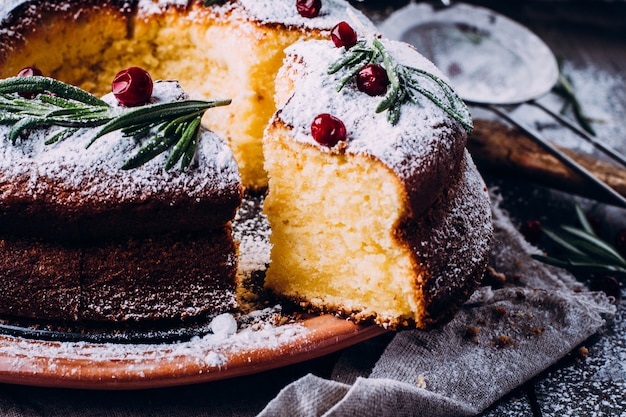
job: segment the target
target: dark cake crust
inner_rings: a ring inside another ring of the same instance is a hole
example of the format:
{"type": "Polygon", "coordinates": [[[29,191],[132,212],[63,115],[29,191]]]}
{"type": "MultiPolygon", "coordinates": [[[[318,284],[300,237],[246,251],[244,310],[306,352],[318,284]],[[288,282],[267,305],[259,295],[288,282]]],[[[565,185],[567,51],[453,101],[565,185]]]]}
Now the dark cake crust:
{"type": "Polygon", "coordinates": [[[26,239],[0,239],[0,278],[4,288],[0,295],[0,313],[7,316],[23,317],[76,322],[113,322],[157,320],[177,320],[205,315],[212,315],[232,310],[236,305],[235,293],[236,255],[237,248],[231,237],[231,230],[229,225],[205,234],[189,234],[130,239],[119,242],[106,242],[83,246],[26,239]]]}
{"type": "MultiPolygon", "coordinates": [[[[87,242],[131,236],[139,237],[169,232],[179,232],[210,231],[225,224],[233,218],[241,201],[242,189],[234,182],[223,188],[206,186],[199,194],[189,195],[179,188],[167,188],[167,179],[163,178],[163,186],[161,190],[146,189],[131,196],[124,196],[124,182],[122,176],[115,172],[99,172],[95,170],[78,186],[70,181],[49,178],[44,174],[38,174],[35,194],[29,184],[38,164],[33,163],[32,172],[25,169],[18,173],[0,171],[0,236],[32,237],[77,242],[87,242]],[[86,194],[84,183],[97,182],[99,177],[113,185],[109,193],[96,193],[83,199],[77,199],[77,195],[86,194]],[[119,187],[119,193],[114,191],[119,187]]],[[[68,171],[75,167],[63,167],[68,171]]],[[[196,175],[203,175],[207,172],[200,172],[196,175]]],[[[5,146],[11,146],[4,141],[5,146]]]]}
{"type": "Polygon", "coordinates": [[[418,284],[421,289],[424,311],[419,319],[421,328],[426,329],[436,327],[452,319],[459,307],[464,303],[480,284],[487,263],[493,229],[491,210],[487,190],[467,150],[460,164],[460,171],[457,178],[449,187],[444,189],[432,207],[417,219],[408,219],[400,226],[398,237],[410,247],[417,263],[425,266],[427,274],[418,284]]]}

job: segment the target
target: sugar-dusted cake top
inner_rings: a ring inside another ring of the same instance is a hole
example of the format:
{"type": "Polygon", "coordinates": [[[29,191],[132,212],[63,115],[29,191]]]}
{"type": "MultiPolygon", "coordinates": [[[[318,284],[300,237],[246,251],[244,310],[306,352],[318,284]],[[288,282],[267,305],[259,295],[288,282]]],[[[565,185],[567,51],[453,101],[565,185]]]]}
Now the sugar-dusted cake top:
{"type": "MultiPolygon", "coordinates": [[[[364,22],[368,20],[345,0],[323,0],[319,15],[313,18],[303,17],[297,12],[295,0],[227,0],[217,2],[211,6],[202,6],[212,8],[218,14],[223,13],[232,14],[245,20],[249,19],[262,24],[275,24],[321,30],[329,30],[340,21],[349,19],[347,8],[362,18],[364,22]]],[[[190,3],[186,0],[138,0],[139,11],[144,14],[159,13],[168,6],[186,7],[190,3]]]]}
{"type": "MultiPolygon", "coordinates": [[[[440,106],[424,95],[415,94],[415,102],[407,101],[401,106],[397,122],[390,123],[388,111],[376,112],[384,96],[371,96],[359,90],[354,79],[349,80],[341,90],[337,91],[340,80],[347,75],[341,71],[329,75],[329,66],[346,56],[345,47],[338,48],[330,41],[307,41],[294,44],[287,51],[286,64],[277,77],[289,77],[293,82],[292,91],[288,97],[278,98],[279,103],[283,102],[275,116],[277,120],[292,128],[292,139],[318,147],[322,152],[357,154],[366,155],[377,159],[390,168],[406,183],[410,192],[427,191],[433,198],[456,170],[462,157],[467,138],[466,127],[452,117],[440,106]],[[332,147],[320,145],[312,138],[311,125],[316,115],[328,113],[340,119],[346,127],[347,139],[332,147]]],[[[396,64],[418,69],[434,75],[445,83],[445,76],[429,61],[408,44],[389,40],[378,39],[396,64]]],[[[427,76],[419,80],[423,87],[446,100],[445,92],[427,76]]],[[[413,208],[419,212],[427,206],[416,197],[413,208]]],[[[466,108],[463,103],[459,103],[461,110],[466,112],[466,108]]],[[[471,122],[468,112],[462,115],[471,122]]]]}
{"type": "MultiPolygon", "coordinates": [[[[57,187],[64,192],[74,191],[76,199],[127,201],[145,200],[151,195],[158,197],[161,193],[178,194],[188,197],[205,196],[210,192],[219,194],[239,187],[240,179],[237,165],[232,152],[221,137],[207,130],[202,131],[194,161],[185,172],[178,169],[165,170],[164,165],[169,153],[163,153],[137,168],[129,170],[120,169],[125,161],[139,150],[141,144],[132,138],[124,136],[118,131],[104,135],[87,148],[98,129],[82,129],[64,140],[51,144],[44,144],[51,135],[50,129],[28,129],[28,135],[20,137],[14,145],[7,138],[9,126],[0,125],[0,181],[3,185],[3,192],[28,195],[37,200],[39,192],[50,192],[50,186],[57,187]]],[[[187,96],[176,81],[155,82],[151,104],[183,100],[187,96]]],[[[111,93],[102,99],[114,106],[118,105],[111,93]]]]}

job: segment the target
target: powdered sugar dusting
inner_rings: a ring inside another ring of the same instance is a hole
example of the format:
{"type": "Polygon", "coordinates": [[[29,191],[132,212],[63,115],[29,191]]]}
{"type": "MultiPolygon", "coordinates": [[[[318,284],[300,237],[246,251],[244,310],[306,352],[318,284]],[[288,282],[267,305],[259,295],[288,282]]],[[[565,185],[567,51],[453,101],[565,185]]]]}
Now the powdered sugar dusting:
{"type": "MultiPolygon", "coordinates": [[[[186,172],[176,169],[165,171],[164,166],[168,153],[162,154],[137,169],[127,171],[120,169],[124,162],[138,151],[140,144],[118,132],[108,134],[97,140],[87,149],[87,144],[91,141],[97,129],[82,129],[71,137],[52,145],[45,145],[44,141],[52,135],[49,129],[28,131],[28,137],[20,138],[15,146],[5,139],[0,144],[0,170],[3,174],[2,182],[6,184],[22,184],[20,191],[34,199],[47,198],[61,190],[69,195],[69,202],[108,199],[118,201],[132,201],[172,190],[181,190],[189,196],[204,196],[209,189],[219,193],[235,186],[240,182],[239,172],[232,152],[220,137],[209,131],[203,131],[196,155],[196,164],[186,172]]],[[[177,82],[156,82],[153,102],[162,102],[180,99],[185,96],[177,82]]],[[[9,127],[0,125],[0,136],[6,137],[9,127]]],[[[4,192],[16,192],[5,188],[4,192]]],[[[108,96],[109,103],[114,100],[108,96]]]]}
{"type": "MultiPolygon", "coordinates": [[[[300,16],[296,8],[294,0],[240,0],[236,1],[228,1],[221,5],[211,5],[212,12],[217,16],[224,16],[229,15],[240,20],[248,20],[267,25],[281,25],[292,27],[321,30],[329,30],[340,21],[350,19],[345,9],[349,8],[365,22],[369,20],[362,13],[353,9],[347,1],[339,0],[325,0],[320,11],[320,15],[314,18],[307,18],[300,16]]],[[[170,6],[185,7],[188,2],[184,0],[139,0],[138,6],[141,13],[145,15],[161,13],[166,8],[170,6]]],[[[373,25],[369,26],[373,29],[373,25]]]]}
{"type": "Polygon", "coordinates": [[[240,274],[245,277],[249,277],[254,273],[260,271],[265,271],[270,261],[270,249],[269,236],[271,232],[269,224],[266,217],[262,212],[263,201],[258,201],[251,198],[244,198],[241,206],[233,223],[233,236],[235,240],[239,242],[239,246],[240,256],[238,264],[238,269],[240,274]]]}
{"type": "MultiPolygon", "coordinates": [[[[389,124],[386,113],[377,113],[376,109],[382,98],[372,97],[357,90],[355,82],[349,82],[339,93],[335,90],[343,74],[328,75],[328,66],[343,57],[343,49],[334,47],[330,41],[309,41],[298,43],[287,49],[287,59],[296,69],[291,71],[298,74],[295,84],[294,93],[276,116],[293,129],[294,140],[317,146],[324,151],[329,150],[317,144],[310,135],[310,125],[314,118],[320,113],[330,113],[340,118],[345,125],[348,135],[345,152],[351,154],[363,154],[375,157],[395,171],[399,177],[406,180],[412,177],[421,175],[424,171],[433,169],[433,165],[441,163],[448,164],[450,154],[459,155],[458,149],[464,146],[466,138],[452,119],[440,108],[425,97],[418,105],[406,105],[402,107],[400,119],[396,125],[389,124]]],[[[384,45],[392,56],[401,64],[424,69],[444,78],[439,70],[407,44],[384,39],[384,45]]]]}
{"type": "Polygon", "coordinates": [[[222,323],[215,326],[218,330],[194,337],[188,341],[176,343],[121,344],[111,343],[67,342],[53,342],[35,341],[16,337],[2,336],[0,343],[0,356],[13,358],[10,367],[14,372],[37,373],[57,372],[60,377],[79,378],[84,369],[60,367],[69,361],[77,364],[88,360],[88,368],[96,368],[102,364],[123,361],[124,373],[116,376],[140,378],[163,367],[171,367],[173,373],[191,366],[198,367],[199,373],[217,371],[231,360],[234,355],[245,355],[258,350],[277,351],[288,348],[293,343],[307,337],[307,330],[300,323],[280,324],[272,323],[272,317],[280,312],[280,307],[273,307],[239,316],[223,315],[213,319],[222,323]],[[228,322],[228,329],[223,329],[223,322],[228,322]]]}

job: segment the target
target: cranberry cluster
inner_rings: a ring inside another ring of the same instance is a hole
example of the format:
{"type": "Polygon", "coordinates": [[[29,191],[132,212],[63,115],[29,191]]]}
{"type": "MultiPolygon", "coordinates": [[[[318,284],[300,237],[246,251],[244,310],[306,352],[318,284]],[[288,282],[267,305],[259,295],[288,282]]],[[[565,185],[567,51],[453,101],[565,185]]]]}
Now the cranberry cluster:
{"type": "MultiPolygon", "coordinates": [[[[356,82],[358,90],[372,96],[380,96],[386,93],[389,83],[387,72],[381,65],[372,63],[365,66],[359,70],[356,76],[356,82]]],[[[312,135],[317,142],[325,146],[333,147],[339,140],[345,140],[345,128],[340,120],[335,117],[326,114],[317,116],[311,126],[312,135]],[[341,123],[341,130],[336,126],[341,123]]],[[[347,22],[340,22],[331,29],[331,40],[337,48],[344,48],[348,49],[357,44],[357,33],[347,22]]]]}

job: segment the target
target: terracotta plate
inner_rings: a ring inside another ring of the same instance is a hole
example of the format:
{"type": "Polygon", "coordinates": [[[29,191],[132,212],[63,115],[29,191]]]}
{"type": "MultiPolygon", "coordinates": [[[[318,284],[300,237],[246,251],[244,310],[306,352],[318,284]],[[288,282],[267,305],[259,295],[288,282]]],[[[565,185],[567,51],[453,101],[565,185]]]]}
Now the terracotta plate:
{"type": "Polygon", "coordinates": [[[233,336],[210,335],[193,337],[185,342],[132,344],[126,343],[99,343],[79,341],[49,341],[0,334],[0,382],[6,383],[53,387],[93,389],[133,389],[162,387],[212,381],[255,373],[296,363],[328,354],[383,333],[383,329],[377,326],[362,326],[331,316],[326,315],[302,319],[293,323],[258,329],[248,329],[233,336]]]}

